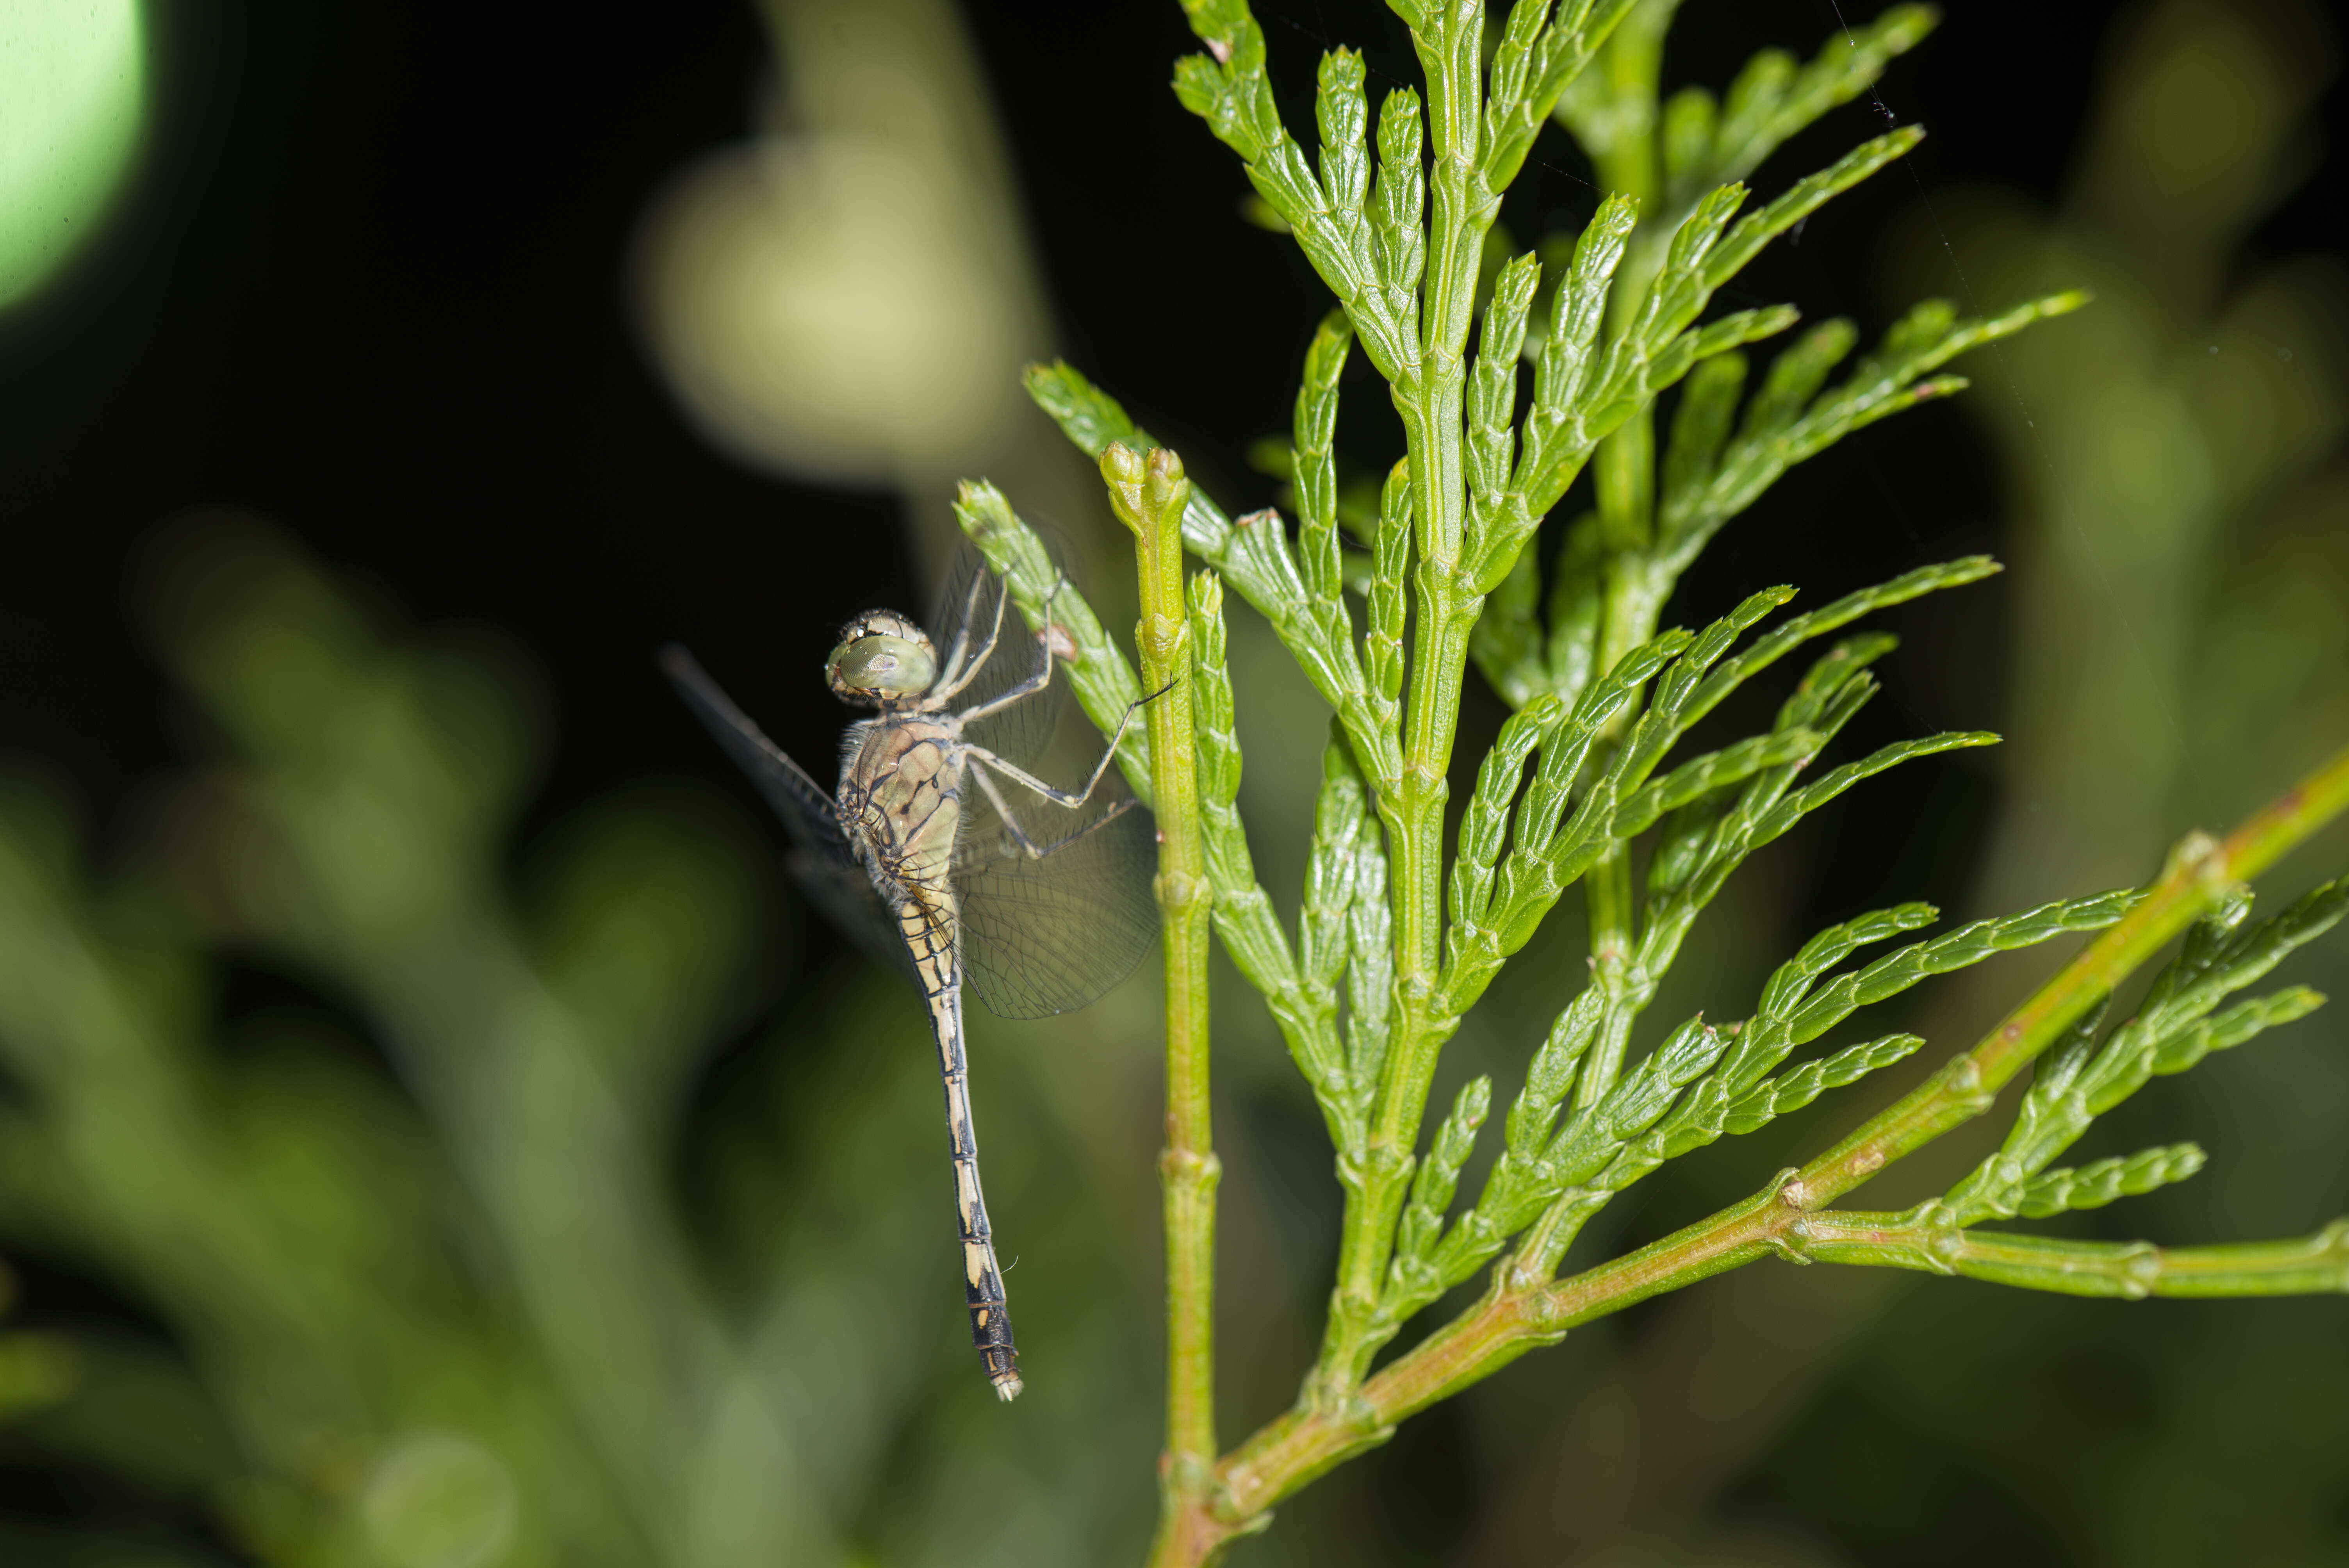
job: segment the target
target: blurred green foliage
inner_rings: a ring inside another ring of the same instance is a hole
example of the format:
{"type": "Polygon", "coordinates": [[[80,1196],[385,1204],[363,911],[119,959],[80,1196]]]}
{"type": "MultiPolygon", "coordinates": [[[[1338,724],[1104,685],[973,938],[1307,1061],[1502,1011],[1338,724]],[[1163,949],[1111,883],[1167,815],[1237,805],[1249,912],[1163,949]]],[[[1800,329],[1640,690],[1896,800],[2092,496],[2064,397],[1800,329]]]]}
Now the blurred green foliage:
{"type": "Polygon", "coordinates": [[[2311,173],[2317,152],[2314,108],[2333,71],[2325,23],[2310,5],[2168,0],[2128,17],[2115,36],[2083,144],[2053,210],[1996,189],[1938,193],[1896,242],[1891,296],[1956,281],[1991,299],[2057,277],[2094,289],[2096,307],[1998,349],[2008,396],[1969,398],[1963,407],[1992,438],[2012,497],[2011,559],[2021,600],[2007,767],[2014,789],[1992,877],[1996,899],[2134,874],[2185,820],[2225,820],[2313,762],[2349,720],[2349,472],[2338,444],[2349,415],[2349,273],[2335,255],[2266,256],[2245,247],[2255,228],[2311,173]]]}
{"type": "MultiPolygon", "coordinates": [[[[1885,297],[1961,284],[1992,299],[2055,278],[2094,289],[2095,307],[2002,346],[1963,412],[1986,434],[2004,477],[2003,553],[2016,595],[2002,800],[1981,896],[1992,908],[2137,872],[2185,821],[2225,822],[2317,759],[2349,727],[2349,273],[2337,256],[2278,254],[2256,232],[2315,168],[2318,99],[2334,77],[2327,21],[2312,5],[2164,0],[2127,16],[2110,39],[2082,144],[2052,207],[2000,189],[1936,190],[1893,240],[1885,297]]],[[[1822,1462],[1847,1478],[1836,1508],[1802,1508],[1806,1525],[1854,1555],[1898,1554],[1920,1515],[1951,1521],[1934,1558],[2075,1563],[2318,1563],[2349,1560],[2349,1367],[2337,1314],[2317,1302],[2165,1307],[2154,1315],[2076,1313],[1984,1290],[1907,1287],[1743,1483],[1729,1511],[1751,1511],[1822,1462]]],[[[2342,1019],[2321,1015],[2222,1071],[2166,1083],[2082,1152],[2110,1155],[2190,1125],[2212,1159],[2196,1182],[2144,1200],[2143,1227],[2195,1238],[2302,1222],[2349,1205],[2349,1058],[2342,1019]]],[[[2338,939],[2311,947],[2293,976],[2339,995],[2349,969],[2338,939]]],[[[2337,828],[2268,895],[2280,900],[2342,858],[2337,828]]]]}
{"type": "MultiPolygon", "coordinates": [[[[122,1492],[88,1526],[0,1520],[0,1560],[64,1563],[206,1561],[125,1523],[165,1502],[219,1518],[229,1542],[261,1563],[383,1567],[838,1562],[867,1536],[893,1560],[1085,1561],[1123,1508],[1146,1508],[1147,1429],[1104,1443],[1148,1402],[1112,1365],[1139,1351],[1068,1319],[1074,1282],[1020,1276],[1051,1349],[1062,1408],[1027,1447],[964,1442],[969,1386],[953,1332],[951,1274],[919,1011],[864,973],[802,985],[791,1026],[706,1080],[713,1052],[774,995],[779,926],[765,838],[720,798],[655,782],[588,804],[508,858],[550,736],[544,700],[519,651],[481,631],[409,627],[254,520],[213,517],[175,526],[147,562],[140,598],[158,653],[184,696],[204,766],[155,792],[117,872],[95,871],[65,792],[20,767],[0,799],[0,1058],[12,1091],[0,1130],[0,1218],[14,1243],[115,1285],[146,1320],[0,1336],[0,1408],[19,1413],[5,1450],[21,1472],[110,1476],[122,1492]],[[964,1539],[960,1499],[993,1495],[1007,1520],[981,1551],[964,1539]],[[1112,1464],[1134,1480],[1072,1508],[1088,1471],[1112,1464]]],[[[1057,1140],[1009,1114],[1006,1142],[1039,1154],[1003,1161],[1027,1238],[1114,1234],[1077,1190],[1037,1193],[1057,1140]]]]}

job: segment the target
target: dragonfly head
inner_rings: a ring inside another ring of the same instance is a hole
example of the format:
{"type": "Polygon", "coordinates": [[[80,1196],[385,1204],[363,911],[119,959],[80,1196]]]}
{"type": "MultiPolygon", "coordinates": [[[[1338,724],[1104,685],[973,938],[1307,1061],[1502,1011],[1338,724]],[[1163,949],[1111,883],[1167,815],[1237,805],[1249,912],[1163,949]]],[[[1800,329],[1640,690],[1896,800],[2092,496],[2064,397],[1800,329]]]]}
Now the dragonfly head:
{"type": "Polygon", "coordinates": [[[934,646],[925,632],[907,618],[889,611],[871,611],[859,615],[843,627],[839,643],[826,660],[826,678],[833,691],[845,702],[884,707],[921,695],[935,682],[938,666],[934,646]]]}

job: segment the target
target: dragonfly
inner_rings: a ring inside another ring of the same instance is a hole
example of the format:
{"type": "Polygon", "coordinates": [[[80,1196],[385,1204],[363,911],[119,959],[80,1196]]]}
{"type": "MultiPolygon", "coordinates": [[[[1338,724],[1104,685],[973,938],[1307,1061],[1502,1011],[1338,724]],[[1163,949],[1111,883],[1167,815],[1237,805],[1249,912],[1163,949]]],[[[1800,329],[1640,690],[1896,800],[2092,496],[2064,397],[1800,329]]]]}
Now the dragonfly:
{"type": "Polygon", "coordinates": [[[1060,789],[1032,770],[1051,736],[1062,687],[1052,683],[1056,645],[1068,645],[1047,609],[1025,670],[1004,635],[1005,589],[973,551],[963,552],[930,633],[894,610],[870,610],[848,621],[824,665],[829,688],[846,704],[873,710],[844,730],[836,787],[828,792],[747,717],[680,645],[663,648],[658,662],[682,699],[779,815],[793,844],[788,861],[796,883],[843,933],[913,982],[926,1004],[944,1086],[971,1340],[999,1399],[1015,1399],[1024,1384],[978,1171],[960,1001],[965,979],[992,1013],[1020,1019],[1081,1008],[1131,972],[1154,938],[1159,922],[1151,883],[1156,833],[1146,810],[1108,780],[1119,741],[1148,696],[1131,705],[1081,788],[1060,789]]]}

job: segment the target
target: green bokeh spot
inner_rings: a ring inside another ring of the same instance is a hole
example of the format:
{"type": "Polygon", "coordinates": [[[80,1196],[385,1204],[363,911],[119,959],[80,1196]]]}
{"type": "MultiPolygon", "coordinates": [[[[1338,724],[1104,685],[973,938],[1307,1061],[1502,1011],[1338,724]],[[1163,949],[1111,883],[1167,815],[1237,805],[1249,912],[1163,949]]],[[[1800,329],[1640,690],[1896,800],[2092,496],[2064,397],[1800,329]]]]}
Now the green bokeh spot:
{"type": "Polygon", "coordinates": [[[146,79],[142,18],[139,0],[0,0],[0,308],[37,288],[94,232],[130,160],[143,117],[146,79]]]}

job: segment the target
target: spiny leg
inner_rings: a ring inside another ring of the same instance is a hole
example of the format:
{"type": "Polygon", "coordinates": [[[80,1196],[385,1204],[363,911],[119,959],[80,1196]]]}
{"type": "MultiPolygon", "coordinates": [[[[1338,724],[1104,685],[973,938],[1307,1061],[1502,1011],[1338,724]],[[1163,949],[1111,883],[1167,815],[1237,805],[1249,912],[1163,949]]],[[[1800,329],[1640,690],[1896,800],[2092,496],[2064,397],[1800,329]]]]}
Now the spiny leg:
{"type": "MultiPolygon", "coordinates": [[[[1039,844],[1028,834],[1011,812],[998,786],[984,767],[972,769],[969,775],[990,803],[1003,827],[1024,855],[1030,859],[1041,859],[1048,851],[1046,847],[1039,844]]],[[[1131,799],[1120,803],[1121,807],[1132,805],[1131,799]]],[[[1113,810],[1109,816],[1120,814],[1113,810]]]]}
{"type": "MultiPolygon", "coordinates": [[[[979,593],[988,580],[988,574],[983,571],[975,575],[957,622],[957,635],[933,686],[951,682],[947,695],[968,682],[968,675],[963,674],[958,681],[956,677],[961,671],[963,659],[968,647],[968,636],[972,613],[979,593]]],[[[1000,603],[999,599],[998,622],[999,625],[1000,603]]],[[[988,646],[992,647],[992,633],[988,646]]],[[[982,653],[979,663],[986,656],[982,653]]]]}
{"type": "Polygon", "coordinates": [[[1024,851],[1033,857],[1041,853],[1020,830],[987,772],[995,771],[1053,803],[1072,810],[1085,804],[1116,757],[1118,746],[1138,709],[1171,690],[1171,684],[1129,704],[1083,789],[1074,791],[1058,789],[986,748],[966,743],[961,748],[964,756],[982,766],[972,773],[1024,851]]]}
{"type": "MultiPolygon", "coordinates": [[[[1054,665],[1051,637],[1053,627],[1050,615],[1061,592],[1069,585],[1065,577],[1058,577],[1043,605],[1044,624],[1035,634],[1042,662],[1035,674],[986,703],[957,714],[957,722],[967,723],[989,717],[1049,687],[1054,665]]],[[[940,696],[949,696],[968,684],[968,677],[940,696]]],[[[999,625],[1002,599],[998,598],[998,621],[999,625]]],[[[994,646],[990,636],[989,650],[994,646]]]]}
{"type": "Polygon", "coordinates": [[[968,1066],[963,1039],[958,964],[945,918],[910,900],[898,913],[898,924],[921,977],[938,1054],[951,1146],[967,1305],[974,1343],[999,1398],[1007,1402],[1017,1398],[1023,1388],[1005,1293],[984,1202],[968,1088],[968,1066]]]}
{"type": "Polygon", "coordinates": [[[1048,629],[1036,634],[1041,662],[1036,673],[987,702],[965,710],[956,716],[957,722],[965,724],[992,716],[1048,688],[1050,683],[1054,663],[1048,629]]]}
{"type": "MultiPolygon", "coordinates": [[[[999,585],[990,626],[985,640],[966,665],[958,668],[953,662],[948,665],[947,676],[924,697],[923,707],[935,712],[968,686],[997,649],[1008,593],[999,585]]],[[[973,599],[966,603],[963,629],[957,634],[956,647],[957,660],[967,645],[971,605],[978,592],[991,579],[983,572],[973,583],[973,599]]]]}

